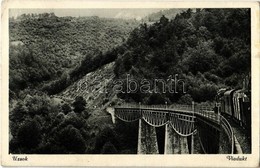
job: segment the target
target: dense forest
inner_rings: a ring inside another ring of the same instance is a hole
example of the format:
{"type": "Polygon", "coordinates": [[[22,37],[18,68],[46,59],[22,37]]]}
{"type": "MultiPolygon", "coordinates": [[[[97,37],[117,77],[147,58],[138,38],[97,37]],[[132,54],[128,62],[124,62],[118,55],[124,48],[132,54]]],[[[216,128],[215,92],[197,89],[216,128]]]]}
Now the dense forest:
{"type": "Polygon", "coordinates": [[[98,126],[99,131],[95,133],[89,119],[96,110],[86,108],[87,101],[82,97],[77,97],[72,101],[61,100],[59,104],[55,96],[73,83],[79,80],[88,73],[96,70],[108,63],[115,62],[114,74],[116,79],[124,80],[124,87],[126,87],[127,75],[139,81],[143,79],[151,80],[156,79],[167,79],[172,75],[178,74],[180,78],[185,80],[186,93],[143,93],[139,92],[128,94],[117,93],[117,97],[122,101],[146,104],[164,104],[166,100],[169,104],[176,103],[188,104],[192,101],[201,102],[209,101],[213,102],[218,89],[225,87],[241,88],[243,78],[250,73],[251,63],[250,13],[249,9],[189,9],[171,14],[166,12],[162,13],[159,20],[155,19],[159,13],[150,16],[151,19],[140,24],[135,20],[112,19],[104,19],[96,17],[57,17],[53,14],[24,15],[14,19],[10,18],[10,97],[12,104],[10,104],[10,153],[62,153],[66,154],[85,153],[136,153],[136,123],[131,126],[121,123],[114,125],[103,118],[98,126]],[[172,15],[171,19],[166,17],[172,15]]]}
{"type": "Polygon", "coordinates": [[[143,20],[149,24],[152,23],[159,21],[160,19],[163,15],[169,19],[173,19],[177,14],[182,12],[183,11],[188,10],[184,8],[180,9],[169,9],[161,10],[158,12],[152,13],[143,18],[143,20]]]}
{"type": "Polygon", "coordinates": [[[91,114],[92,110],[85,107],[87,103],[82,97],[78,97],[71,103],[65,103],[62,105],[55,103],[50,97],[43,93],[41,95],[39,92],[33,96],[27,95],[23,101],[19,101],[15,107],[10,111],[10,144],[9,153],[23,153],[30,154],[34,153],[43,154],[81,154],[86,153],[93,154],[130,153],[135,153],[135,141],[137,137],[136,129],[137,131],[137,125],[126,125],[123,123],[118,123],[112,127],[109,123],[103,123],[102,128],[98,133],[92,132],[93,126],[88,123],[88,119],[91,114]]]}
{"type": "Polygon", "coordinates": [[[16,18],[10,18],[9,24],[10,36],[10,52],[9,56],[10,60],[10,89],[16,93],[26,88],[34,88],[40,84],[43,85],[43,82],[48,83],[50,81],[54,81],[61,77],[64,78],[64,76],[81,63],[82,60],[95,59],[94,57],[100,53],[104,53],[121,44],[126,40],[130,32],[137,26],[138,22],[133,20],[111,19],[100,18],[95,16],[89,17],[58,17],[53,13],[45,13],[41,14],[24,14],[16,18]]]}
{"type": "Polygon", "coordinates": [[[159,21],[149,26],[145,23],[142,24],[132,32],[126,44],[128,49],[123,53],[119,55],[114,72],[118,78],[126,79],[126,74],[130,74],[135,80],[149,79],[166,79],[171,75],[177,74],[186,81],[187,94],[180,93],[174,94],[167,93],[165,94],[146,94],[139,92],[131,94],[121,94],[121,97],[130,101],[140,102],[151,104],[162,104],[166,101],[170,103],[178,101],[189,103],[193,100],[197,102],[209,101],[213,101],[219,88],[224,87],[241,88],[243,78],[250,73],[251,62],[250,55],[250,11],[246,9],[201,9],[193,10],[189,9],[177,15],[174,19],[170,20],[163,15],[159,21]]]}

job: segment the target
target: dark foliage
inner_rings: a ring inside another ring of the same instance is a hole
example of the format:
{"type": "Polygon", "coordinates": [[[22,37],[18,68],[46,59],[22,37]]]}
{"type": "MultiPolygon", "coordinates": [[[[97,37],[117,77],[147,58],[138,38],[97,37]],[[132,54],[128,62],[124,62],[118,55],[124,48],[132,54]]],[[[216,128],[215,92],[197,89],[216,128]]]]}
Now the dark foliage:
{"type": "MultiPolygon", "coordinates": [[[[117,78],[125,79],[128,73],[136,79],[167,79],[168,76],[178,74],[185,79],[187,92],[194,101],[213,101],[217,90],[221,87],[230,87],[241,88],[243,78],[250,73],[250,57],[251,53],[250,48],[250,9],[201,9],[193,10],[189,9],[176,15],[176,18],[170,20],[163,16],[156,22],[149,26],[145,23],[142,24],[132,32],[125,45],[126,49],[123,53],[119,55],[116,62],[114,71],[117,78]]],[[[179,94],[157,94],[159,95],[150,94],[142,95],[141,102],[150,104],[157,103],[162,103],[166,101],[177,102],[184,93],[179,94]]],[[[138,92],[134,94],[119,94],[120,97],[128,101],[137,101],[136,97],[141,94],[138,92]]],[[[182,99],[180,102],[187,101],[182,99]]]]}
{"type": "Polygon", "coordinates": [[[29,120],[25,121],[24,122],[18,130],[17,137],[17,139],[21,147],[28,148],[34,148],[39,145],[39,144],[41,140],[41,130],[40,126],[38,122],[34,120],[28,121],[29,120]]]}
{"type": "Polygon", "coordinates": [[[116,147],[120,147],[119,146],[116,133],[111,127],[105,127],[98,135],[96,138],[95,149],[94,148],[94,153],[108,152],[112,150],[117,151],[116,147]]]}
{"type": "MultiPolygon", "coordinates": [[[[16,107],[10,111],[10,132],[11,136],[10,145],[10,153],[22,153],[20,154],[29,153],[54,154],[86,153],[86,140],[88,140],[90,136],[88,132],[89,127],[87,123],[87,118],[85,113],[77,113],[71,112],[70,104],[66,104],[61,107],[55,104],[53,99],[49,98],[47,95],[38,93],[37,95],[31,96],[27,94],[23,101],[19,101],[16,107]],[[63,113],[67,113],[66,115],[63,113]]],[[[82,100],[78,98],[78,99],[74,101],[82,102],[82,100]]]]}
{"type": "Polygon", "coordinates": [[[59,132],[58,137],[56,140],[58,142],[69,151],[73,153],[84,153],[85,151],[85,143],[84,139],[79,130],[71,125],[68,125],[68,126],[61,130],[61,132],[59,132]]]}
{"type": "Polygon", "coordinates": [[[74,111],[77,113],[81,113],[84,109],[85,111],[86,101],[82,96],[77,96],[75,100],[72,105],[73,105],[74,109],[74,111]]]}
{"type": "Polygon", "coordinates": [[[130,31],[137,26],[138,22],[131,20],[109,19],[105,19],[93,16],[94,17],[58,17],[51,13],[46,13],[42,14],[24,14],[15,19],[9,18],[10,50],[10,89],[16,93],[26,88],[35,88],[39,89],[39,84],[45,81],[45,85],[41,87],[50,94],[54,94],[59,92],[73,82],[78,79],[83,75],[98,68],[99,67],[116,59],[115,55],[110,53],[102,54],[107,52],[124,41],[128,36],[130,31]],[[73,81],[69,81],[71,77],[73,81]],[[52,81],[50,85],[48,81],[52,81]],[[78,68],[74,69],[76,65],[78,68]]]}
{"type": "Polygon", "coordinates": [[[72,111],[71,106],[67,103],[66,103],[62,106],[62,110],[65,115],[72,111]]]}
{"type": "Polygon", "coordinates": [[[58,79],[49,83],[45,84],[41,89],[51,95],[56,94],[62,91],[74,82],[81,78],[88,73],[96,70],[102,66],[111,62],[115,61],[118,56],[119,53],[123,50],[124,46],[122,45],[107,52],[103,54],[99,52],[95,54],[91,55],[87,55],[77,67],[71,70],[68,74],[66,73],[65,73],[58,79]]]}
{"type": "Polygon", "coordinates": [[[117,154],[118,153],[116,148],[115,147],[111,142],[107,142],[107,144],[106,142],[101,151],[101,154],[117,154]]]}

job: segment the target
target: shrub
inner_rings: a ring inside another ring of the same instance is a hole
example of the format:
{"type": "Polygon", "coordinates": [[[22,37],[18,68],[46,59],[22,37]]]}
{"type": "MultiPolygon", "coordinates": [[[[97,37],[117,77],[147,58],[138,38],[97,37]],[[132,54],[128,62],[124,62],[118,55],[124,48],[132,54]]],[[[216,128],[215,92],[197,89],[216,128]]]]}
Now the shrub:
{"type": "Polygon", "coordinates": [[[84,153],[86,148],[84,139],[79,130],[72,126],[73,125],[69,125],[62,130],[61,130],[58,136],[58,142],[68,150],[68,153],[84,153]]]}
{"type": "Polygon", "coordinates": [[[21,147],[32,148],[37,147],[41,140],[41,129],[39,123],[37,121],[33,120],[30,121],[26,120],[21,126],[18,131],[17,136],[18,141],[21,147]]]}
{"type": "Polygon", "coordinates": [[[181,96],[179,100],[178,101],[179,104],[192,104],[193,99],[190,94],[186,94],[182,96],[181,96]]]}
{"type": "Polygon", "coordinates": [[[110,142],[106,142],[103,147],[101,151],[101,154],[117,154],[118,152],[114,145],[110,142]]]}
{"type": "Polygon", "coordinates": [[[73,105],[74,109],[74,111],[77,113],[81,113],[84,109],[85,111],[86,101],[82,96],[77,96],[75,99],[75,100],[72,105],[73,105]]]}
{"type": "Polygon", "coordinates": [[[69,113],[69,111],[70,113],[72,109],[71,108],[69,104],[68,103],[64,103],[66,104],[62,105],[62,110],[65,115],[69,113]]]}

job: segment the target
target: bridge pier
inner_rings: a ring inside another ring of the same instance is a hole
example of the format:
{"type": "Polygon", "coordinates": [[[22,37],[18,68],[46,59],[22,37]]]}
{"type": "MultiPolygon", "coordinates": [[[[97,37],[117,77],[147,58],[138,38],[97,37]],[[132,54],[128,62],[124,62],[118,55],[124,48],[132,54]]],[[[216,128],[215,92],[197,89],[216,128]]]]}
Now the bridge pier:
{"type": "Polygon", "coordinates": [[[164,154],[189,154],[188,144],[187,137],[181,136],[176,133],[171,127],[169,124],[166,124],[165,135],[165,147],[164,154]]]}
{"type": "Polygon", "coordinates": [[[139,123],[138,138],[138,147],[137,154],[159,154],[158,145],[157,140],[155,127],[153,127],[144,122],[142,119],[139,119],[139,123]]]}
{"type": "Polygon", "coordinates": [[[198,132],[199,140],[201,144],[202,149],[205,154],[218,154],[219,152],[219,142],[220,138],[219,125],[217,124],[215,124],[215,126],[208,124],[208,120],[207,122],[205,117],[204,119],[199,119],[197,123],[198,132]]]}

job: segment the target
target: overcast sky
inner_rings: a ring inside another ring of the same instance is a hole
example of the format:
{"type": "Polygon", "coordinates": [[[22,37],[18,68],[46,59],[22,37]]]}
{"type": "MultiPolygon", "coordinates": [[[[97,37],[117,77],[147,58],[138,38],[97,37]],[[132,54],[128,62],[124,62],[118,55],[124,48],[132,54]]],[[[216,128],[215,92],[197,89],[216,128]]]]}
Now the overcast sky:
{"type": "Polygon", "coordinates": [[[42,13],[51,13],[51,12],[55,13],[55,15],[60,17],[65,16],[71,16],[75,17],[82,16],[98,16],[104,18],[120,18],[131,19],[135,18],[136,19],[140,19],[152,13],[159,11],[163,9],[132,9],[128,8],[130,9],[10,9],[9,13],[10,17],[16,17],[22,14],[35,13],[37,14],[42,13]]]}

